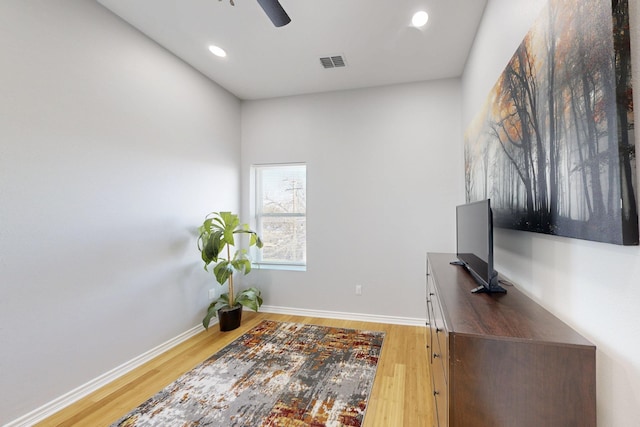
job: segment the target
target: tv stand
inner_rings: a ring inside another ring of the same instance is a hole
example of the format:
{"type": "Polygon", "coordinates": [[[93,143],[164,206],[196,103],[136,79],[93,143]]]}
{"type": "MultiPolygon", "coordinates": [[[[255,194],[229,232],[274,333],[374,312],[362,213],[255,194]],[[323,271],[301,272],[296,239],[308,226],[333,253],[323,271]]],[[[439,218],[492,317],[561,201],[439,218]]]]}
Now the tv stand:
{"type": "Polygon", "coordinates": [[[537,427],[596,426],[596,363],[595,346],[521,292],[514,286],[505,294],[469,293],[477,284],[468,272],[448,264],[456,255],[429,253],[427,257],[427,351],[426,356],[431,379],[431,392],[435,419],[427,426],[476,427],[500,426],[537,427]]]}
{"type": "MultiPolygon", "coordinates": [[[[473,293],[507,293],[506,289],[499,285],[498,273],[495,271],[490,280],[490,287],[488,288],[483,285],[478,286],[470,291],[473,293]]],[[[458,266],[462,266],[474,279],[478,283],[482,283],[481,279],[476,277],[474,273],[465,265],[465,263],[459,260],[449,261],[450,265],[458,266]]]]}

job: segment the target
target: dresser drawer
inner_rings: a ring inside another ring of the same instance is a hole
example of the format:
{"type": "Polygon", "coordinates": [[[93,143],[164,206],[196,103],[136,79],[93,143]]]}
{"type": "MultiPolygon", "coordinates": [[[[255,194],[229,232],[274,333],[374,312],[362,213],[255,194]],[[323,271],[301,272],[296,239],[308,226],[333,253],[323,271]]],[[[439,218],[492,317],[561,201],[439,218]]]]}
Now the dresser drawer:
{"type": "MultiPolygon", "coordinates": [[[[448,425],[448,395],[447,382],[445,374],[445,367],[446,363],[439,357],[434,357],[432,360],[431,370],[433,387],[432,387],[434,399],[437,425],[442,427],[448,425]]],[[[435,352],[439,351],[439,345],[437,344],[434,346],[436,347],[435,352]]]]}
{"type": "Polygon", "coordinates": [[[435,297],[431,304],[433,320],[433,327],[431,328],[432,354],[432,359],[438,359],[443,366],[446,381],[448,378],[448,353],[449,343],[448,330],[442,314],[442,310],[438,299],[435,297]]]}

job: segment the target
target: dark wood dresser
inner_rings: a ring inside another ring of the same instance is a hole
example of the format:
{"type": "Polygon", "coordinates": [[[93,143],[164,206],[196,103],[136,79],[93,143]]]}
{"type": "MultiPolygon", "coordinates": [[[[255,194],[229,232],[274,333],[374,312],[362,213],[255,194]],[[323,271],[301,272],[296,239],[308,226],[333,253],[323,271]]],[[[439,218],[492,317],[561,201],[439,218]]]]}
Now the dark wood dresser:
{"type": "Polygon", "coordinates": [[[594,345],[513,286],[506,286],[507,294],[473,294],[469,291],[478,285],[463,267],[448,264],[456,258],[455,254],[429,253],[427,257],[427,347],[434,400],[434,426],[473,427],[596,427],[596,350],[594,345]]]}

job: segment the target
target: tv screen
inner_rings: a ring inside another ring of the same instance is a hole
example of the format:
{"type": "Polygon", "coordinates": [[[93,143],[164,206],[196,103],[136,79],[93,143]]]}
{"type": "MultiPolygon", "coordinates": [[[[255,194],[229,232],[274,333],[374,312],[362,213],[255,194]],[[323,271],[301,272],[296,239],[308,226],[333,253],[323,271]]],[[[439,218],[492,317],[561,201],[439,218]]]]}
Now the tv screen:
{"type": "Polygon", "coordinates": [[[493,266],[493,228],[492,213],[489,199],[457,206],[456,211],[456,248],[459,264],[464,266],[480,286],[471,292],[507,292],[498,283],[498,275],[493,266]]]}

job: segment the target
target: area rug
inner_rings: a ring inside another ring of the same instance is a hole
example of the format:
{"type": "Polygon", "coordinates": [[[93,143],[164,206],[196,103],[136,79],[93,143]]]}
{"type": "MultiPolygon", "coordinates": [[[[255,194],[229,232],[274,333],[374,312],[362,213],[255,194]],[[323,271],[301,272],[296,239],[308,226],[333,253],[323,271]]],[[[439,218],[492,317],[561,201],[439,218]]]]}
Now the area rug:
{"type": "Polygon", "coordinates": [[[265,320],[171,384],[111,426],[135,426],[311,426],[316,427],[361,426],[364,418],[367,402],[374,380],[384,336],[383,332],[357,330],[265,320]]]}

